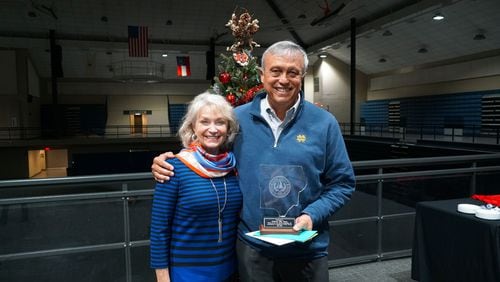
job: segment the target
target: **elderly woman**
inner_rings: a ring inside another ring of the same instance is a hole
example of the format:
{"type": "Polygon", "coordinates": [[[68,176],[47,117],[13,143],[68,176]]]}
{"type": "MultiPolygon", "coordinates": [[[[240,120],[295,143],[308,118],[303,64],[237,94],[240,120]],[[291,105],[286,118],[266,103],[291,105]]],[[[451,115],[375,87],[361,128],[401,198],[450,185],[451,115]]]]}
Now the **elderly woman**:
{"type": "Polygon", "coordinates": [[[172,159],[167,161],[176,167],[175,174],[168,183],[156,183],[153,201],[151,223],[151,267],[156,270],[157,281],[231,281],[236,269],[235,243],[239,212],[241,208],[242,200],[235,169],[235,160],[230,148],[239,128],[231,106],[222,96],[202,92],[191,102],[179,131],[184,148],[172,159]]]}

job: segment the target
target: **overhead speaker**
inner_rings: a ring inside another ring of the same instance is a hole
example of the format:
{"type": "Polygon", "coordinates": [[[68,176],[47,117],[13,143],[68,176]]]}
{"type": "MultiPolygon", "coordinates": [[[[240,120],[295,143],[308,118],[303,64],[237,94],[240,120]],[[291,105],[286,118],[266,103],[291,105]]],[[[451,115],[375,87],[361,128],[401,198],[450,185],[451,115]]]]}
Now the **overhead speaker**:
{"type": "Polygon", "coordinates": [[[206,66],[207,64],[206,78],[207,80],[211,80],[213,84],[213,82],[215,74],[215,55],[214,51],[207,51],[206,54],[206,66]]]}

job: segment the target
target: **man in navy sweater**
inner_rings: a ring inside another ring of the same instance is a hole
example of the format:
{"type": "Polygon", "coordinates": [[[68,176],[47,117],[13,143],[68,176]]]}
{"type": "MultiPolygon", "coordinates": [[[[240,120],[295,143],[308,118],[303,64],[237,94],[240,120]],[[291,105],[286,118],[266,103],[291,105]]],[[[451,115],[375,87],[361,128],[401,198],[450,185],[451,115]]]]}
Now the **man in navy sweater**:
{"type": "MultiPolygon", "coordinates": [[[[333,115],[305,100],[301,87],[308,63],[307,55],[299,45],[289,41],[280,41],[269,47],[263,54],[260,75],[265,91],[257,95],[252,102],[236,108],[235,110],[240,126],[240,133],[235,141],[233,150],[237,161],[240,188],[243,196],[243,205],[238,232],[237,250],[239,265],[239,274],[241,281],[328,281],[328,259],[329,229],[328,218],[348,202],[354,190],[355,178],[338,123],[333,115]],[[318,236],[304,243],[293,243],[278,247],[246,235],[247,232],[258,230],[265,216],[274,216],[295,217],[294,230],[318,230],[318,236]],[[263,195],[274,186],[276,199],[294,199],[291,201],[278,204],[266,203],[263,195]],[[284,212],[273,210],[272,205],[285,208],[284,212]]],[[[168,180],[173,168],[164,161],[171,156],[167,153],[155,158],[152,168],[154,177],[159,181],[168,180]]]]}

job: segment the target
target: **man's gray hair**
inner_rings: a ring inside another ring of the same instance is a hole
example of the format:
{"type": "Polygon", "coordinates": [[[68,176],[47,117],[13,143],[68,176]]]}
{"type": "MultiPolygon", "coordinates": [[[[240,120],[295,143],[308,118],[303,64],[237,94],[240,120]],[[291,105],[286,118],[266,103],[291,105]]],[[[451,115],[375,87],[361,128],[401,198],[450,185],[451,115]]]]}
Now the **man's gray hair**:
{"type": "Polygon", "coordinates": [[[264,69],[265,67],[264,62],[266,55],[270,54],[278,56],[293,55],[299,54],[303,56],[304,62],[304,68],[302,69],[302,73],[306,73],[308,65],[308,58],[306,53],[303,48],[299,45],[291,41],[280,41],[275,43],[266,49],[262,56],[261,61],[261,68],[264,69]]]}

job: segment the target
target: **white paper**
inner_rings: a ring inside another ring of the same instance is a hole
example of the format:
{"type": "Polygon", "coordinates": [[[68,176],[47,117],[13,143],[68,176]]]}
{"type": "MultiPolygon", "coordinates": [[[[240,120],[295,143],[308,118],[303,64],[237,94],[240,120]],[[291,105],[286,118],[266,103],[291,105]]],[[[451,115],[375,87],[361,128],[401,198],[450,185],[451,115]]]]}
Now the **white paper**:
{"type": "Polygon", "coordinates": [[[294,240],[284,239],[276,238],[261,236],[254,235],[260,231],[252,231],[254,232],[250,232],[246,233],[246,235],[263,241],[274,244],[279,246],[287,244],[294,242],[294,240]]]}

